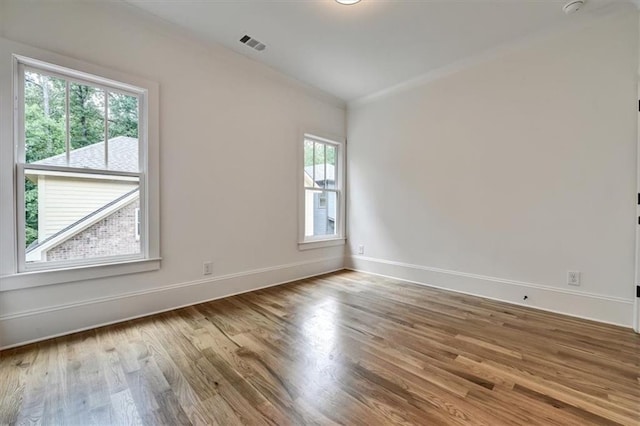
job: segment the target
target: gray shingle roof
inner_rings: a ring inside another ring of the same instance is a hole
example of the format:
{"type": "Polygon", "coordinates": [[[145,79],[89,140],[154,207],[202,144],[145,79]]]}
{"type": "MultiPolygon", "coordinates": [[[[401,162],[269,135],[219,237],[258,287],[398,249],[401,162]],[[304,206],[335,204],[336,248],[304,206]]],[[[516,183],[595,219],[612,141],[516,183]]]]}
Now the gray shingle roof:
{"type": "Polygon", "coordinates": [[[313,178],[314,166],[315,168],[315,182],[320,182],[326,180],[331,181],[335,181],[335,169],[333,165],[329,164],[326,165],[327,175],[327,179],[324,178],[324,164],[317,164],[319,165],[305,167],[305,172],[309,177],[313,178]]]}
{"type": "Polygon", "coordinates": [[[124,136],[119,136],[108,140],[108,149],[109,153],[108,164],[108,168],[105,162],[105,145],[104,141],[70,151],[70,155],[69,164],[67,164],[65,154],[57,155],[32,163],[38,165],[42,165],[63,166],[81,168],[91,168],[114,171],[122,171],[135,172],[139,171],[138,158],[138,139],[124,136]]]}

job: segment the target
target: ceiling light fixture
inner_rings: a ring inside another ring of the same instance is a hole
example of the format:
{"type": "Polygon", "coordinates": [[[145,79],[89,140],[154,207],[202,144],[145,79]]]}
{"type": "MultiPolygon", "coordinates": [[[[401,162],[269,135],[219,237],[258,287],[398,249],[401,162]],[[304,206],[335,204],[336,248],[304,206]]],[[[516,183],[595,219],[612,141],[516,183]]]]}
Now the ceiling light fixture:
{"type": "Polygon", "coordinates": [[[344,5],[352,5],[357,3],[361,1],[362,0],[336,0],[337,3],[344,5]]]}

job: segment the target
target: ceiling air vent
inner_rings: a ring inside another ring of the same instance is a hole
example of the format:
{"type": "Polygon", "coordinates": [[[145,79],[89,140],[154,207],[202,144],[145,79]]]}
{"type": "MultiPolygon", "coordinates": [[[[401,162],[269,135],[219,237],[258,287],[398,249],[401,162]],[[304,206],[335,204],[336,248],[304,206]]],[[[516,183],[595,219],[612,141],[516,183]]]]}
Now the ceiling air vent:
{"type": "Polygon", "coordinates": [[[266,46],[266,45],[248,35],[244,35],[240,40],[240,42],[252,48],[257,51],[261,51],[265,50],[266,46]]]}

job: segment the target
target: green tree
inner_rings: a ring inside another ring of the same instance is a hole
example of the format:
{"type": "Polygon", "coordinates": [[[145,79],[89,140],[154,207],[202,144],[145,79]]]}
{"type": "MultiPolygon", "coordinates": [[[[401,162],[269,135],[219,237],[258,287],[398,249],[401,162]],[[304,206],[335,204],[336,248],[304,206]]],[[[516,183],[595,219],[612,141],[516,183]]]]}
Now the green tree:
{"type": "Polygon", "coordinates": [[[27,73],[25,84],[25,152],[27,164],[65,152],[65,106],[65,82],[59,79],[33,73],[27,73]]]}
{"type": "Polygon", "coordinates": [[[99,142],[104,141],[104,91],[90,86],[73,83],[71,83],[69,96],[70,128],[70,133],[71,149],[76,149],[99,142]]]}
{"type": "Polygon", "coordinates": [[[116,93],[109,93],[109,109],[108,113],[109,121],[109,139],[118,136],[138,137],[138,98],[116,93]]]}
{"type": "Polygon", "coordinates": [[[309,140],[305,140],[304,157],[304,161],[305,167],[313,165],[314,159],[314,145],[315,147],[315,165],[324,164],[325,158],[325,144],[326,146],[326,156],[327,164],[331,164],[335,165],[336,149],[334,146],[326,144],[319,143],[315,143],[309,140]]]}

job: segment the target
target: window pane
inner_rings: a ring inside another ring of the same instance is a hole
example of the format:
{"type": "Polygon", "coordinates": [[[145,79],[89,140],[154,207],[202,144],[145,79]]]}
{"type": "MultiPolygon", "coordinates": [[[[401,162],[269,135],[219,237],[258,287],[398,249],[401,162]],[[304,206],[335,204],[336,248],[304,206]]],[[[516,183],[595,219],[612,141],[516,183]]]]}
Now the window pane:
{"type": "Polygon", "coordinates": [[[140,253],[140,242],[136,235],[136,211],[139,207],[139,183],[137,178],[116,177],[94,174],[89,175],[57,172],[51,173],[26,169],[25,173],[26,177],[25,206],[26,225],[25,234],[27,247],[25,257],[27,263],[86,259],[102,257],[136,254],[140,253]]]}
{"type": "Polygon", "coordinates": [[[110,92],[109,95],[108,116],[109,128],[109,138],[120,136],[124,136],[138,139],[138,98],[133,96],[110,92]]]}
{"type": "Polygon", "coordinates": [[[325,188],[325,162],[326,152],[325,154],[326,145],[322,143],[315,142],[315,162],[314,166],[315,178],[315,186],[321,188],[325,188]]]}
{"type": "Polygon", "coordinates": [[[314,187],[314,170],[313,166],[314,160],[313,161],[314,149],[314,145],[313,141],[305,140],[304,143],[304,183],[303,183],[305,187],[314,187]]]}
{"type": "Polygon", "coordinates": [[[305,236],[327,236],[336,235],[337,205],[337,195],[335,192],[312,190],[305,190],[305,236]]]}
{"type": "Polygon", "coordinates": [[[329,189],[336,189],[337,170],[336,165],[337,150],[335,146],[330,145],[326,145],[326,182],[325,187],[329,189]]]}
{"type": "Polygon", "coordinates": [[[25,239],[27,247],[38,239],[38,195],[37,178],[33,179],[30,175],[25,178],[25,192],[24,196],[25,208],[25,239]]]}
{"type": "Polygon", "coordinates": [[[109,93],[108,130],[109,135],[108,148],[108,169],[118,171],[138,172],[140,169],[138,161],[138,99],[137,97],[114,93],[109,93]]]}
{"type": "Polygon", "coordinates": [[[104,118],[105,106],[105,94],[103,90],[90,86],[71,82],[69,95],[70,129],[70,155],[69,166],[73,167],[102,169],[106,168],[105,146],[104,142],[105,136],[105,122],[104,118]]]}
{"type": "Polygon", "coordinates": [[[25,153],[27,163],[39,163],[61,165],[66,165],[66,110],[65,106],[66,90],[66,84],[64,80],[31,71],[25,71],[24,99],[25,153]]]}

